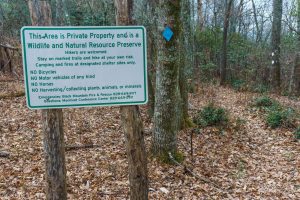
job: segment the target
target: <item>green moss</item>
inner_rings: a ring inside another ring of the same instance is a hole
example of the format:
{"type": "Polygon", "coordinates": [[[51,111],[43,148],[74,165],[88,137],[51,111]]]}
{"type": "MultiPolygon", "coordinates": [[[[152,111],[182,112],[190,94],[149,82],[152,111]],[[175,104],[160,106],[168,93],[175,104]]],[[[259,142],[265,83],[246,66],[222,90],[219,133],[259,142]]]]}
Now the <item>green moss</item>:
{"type": "MultiPolygon", "coordinates": [[[[165,153],[159,155],[158,157],[159,161],[161,161],[163,163],[172,165],[176,164],[170,157],[168,153],[169,152],[165,152],[165,153]]],[[[184,157],[183,153],[182,153],[178,151],[177,151],[173,153],[172,154],[172,155],[176,162],[181,163],[184,161],[184,157]]]]}

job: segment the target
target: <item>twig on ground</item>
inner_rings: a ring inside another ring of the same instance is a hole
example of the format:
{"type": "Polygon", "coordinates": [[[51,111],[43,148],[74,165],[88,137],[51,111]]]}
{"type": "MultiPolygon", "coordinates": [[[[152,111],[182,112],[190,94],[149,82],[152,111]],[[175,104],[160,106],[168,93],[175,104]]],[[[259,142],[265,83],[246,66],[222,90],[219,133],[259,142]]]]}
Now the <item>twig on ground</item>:
{"type": "Polygon", "coordinates": [[[0,151],[0,157],[5,157],[6,158],[10,156],[10,154],[8,152],[4,151],[0,151]]]}
{"type": "Polygon", "coordinates": [[[25,92],[23,91],[18,91],[18,92],[6,94],[0,93],[0,99],[12,98],[13,97],[20,97],[25,95],[25,92]]]}
{"type": "Polygon", "coordinates": [[[94,148],[101,147],[100,145],[90,144],[86,144],[82,145],[67,145],[65,148],[66,151],[68,151],[82,149],[94,148]]]}
{"type": "Polygon", "coordinates": [[[0,44],[1,47],[6,48],[13,50],[19,50],[19,48],[13,47],[9,45],[0,44]]]}

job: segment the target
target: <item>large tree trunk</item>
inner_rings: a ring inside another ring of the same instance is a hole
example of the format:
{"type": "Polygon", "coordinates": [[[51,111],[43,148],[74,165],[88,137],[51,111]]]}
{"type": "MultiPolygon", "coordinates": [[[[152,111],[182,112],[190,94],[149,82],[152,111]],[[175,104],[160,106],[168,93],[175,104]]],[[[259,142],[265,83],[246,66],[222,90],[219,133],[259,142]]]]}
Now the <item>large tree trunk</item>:
{"type": "Polygon", "coordinates": [[[175,153],[177,149],[177,141],[178,119],[177,112],[179,92],[178,80],[180,60],[179,42],[181,29],[180,24],[180,10],[181,0],[160,0],[159,6],[160,10],[158,26],[160,27],[160,32],[162,33],[165,25],[169,26],[172,30],[174,34],[170,41],[166,41],[161,34],[157,37],[159,38],[158,42],[159,46],[158,55],[159,60],[156,78],[156,95],[155,104],[154,123],[153,148],[153,153],[157,156],[168,156],[168,153],[175,153]]]}
{"type": "MultiPolygon", "coordinates": [[[[50,110],[42,110],[42,118],[44,137],[44,148],[46,171],[46,198],[50,200],[63,200],[67,199],[66,184],[66,178],[65,155],[64,141],[63,124],[63,114],[61,109],[52,109],[50,110]]],[[[50,6],[47,1],[29,0],[28,3],[32,24],[36,26],[44,26],[52,24],[51,19],[51,11],[50,6]]]]}
{"type": "Polygon", "coordinates": [[[226,76],[227,70],[227,41],[229,24],[229,20],[231,12],[232,4],[233,4],[233,0],[229,0],[229,3],[227,3],[227,0],[226,1],[226,10],[224,20],[223,36],[223,40],[221,56],[221,60],[220,77],[220,85],[224,86],[226,83],[226,82],[227,74],[226,76]]]}
{"type": "MultiPolygon", "coordinates": [[[[130,199],[135,200],[143,200],[148,199],[148,186],[147,163],[147,159],[145,146],[144,139],[143,127],[139,111],[138,106],[122,106],[120,110],[122,118],[122,123],[125,135],[126,147],[127,154],[128,160],[129,173],[130,191],[130,199]]],[[[116,19],[117,25],[132,25],[133,0],[115,0],[115,4],[117,9],[117,14],[116,19]]]]}
{"type": "Polygon", "coordinates": [[[282,10],[282,0],[273,0],[273,14],[272,33],[271,37],[272,39],[271,43],[272,49],[272,54],[271,52],[272,58],[272,63],[271,74],[270,81],[271,79],[271,84],[274,90],[280,90],[281,82],[281,77],[280,56],[280,48],[281,38],[282,10]]]}

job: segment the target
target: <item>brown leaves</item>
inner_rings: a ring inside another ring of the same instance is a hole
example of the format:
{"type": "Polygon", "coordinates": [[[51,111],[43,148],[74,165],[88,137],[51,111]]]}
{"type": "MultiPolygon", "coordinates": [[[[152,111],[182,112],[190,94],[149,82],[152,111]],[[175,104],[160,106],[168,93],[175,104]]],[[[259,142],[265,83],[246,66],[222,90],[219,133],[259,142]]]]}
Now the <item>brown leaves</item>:
{"type": "MultiPolygon", "coordinates": [[[[171,166],[160,163],[150,157],[149,152],[148,166],[150,185],[150,199],[229,199],[230,195],[236,199],[300,199],[300,146],[291,139],[292,135],[291,131],[282,129],[270,130],[266,128],[259,113],[249,109],[248,104],[252,97],[250,93],[238,93],[222,88],[209,88],[213,91],[215,103],[230,111],[230,126],[222,131],[214,127],[202,129],[199,134],[193,133],[193,160],[190,154],[190,135],[192,129],[181,131],[178,136],[178,147],[185,156],[184,164],[188,166],[194,173],[211,180],[222,188],[222,192],[212,185],[198,180],[179,166],[171,166]]],[[[128,179],[127,164],[123,133],[120,124],[119,108],[113,107],[95,107],[97,108],[64,109],[65,135],[66,145],[76,145],[97,144],[98,146],[92,148],[78,149],[66,152],[68,195],[69,199],[128,199],[128,179]]],[[[6,199],[45,199],[44,189],[44,164],[40,112],[27,109],[24,96],[12,99],[0,99],[0,149],[10,152],[10,158],[0,158],[0,197],[6,199]]],[[[193,107],[199,108],[207,104],[205,95],[196,95],[190,97],[193,107]]],[[[146,131],[151,132],[153,124],[146,116],[146,108],[142,107],[142,114],[146,131]]],[[[147,149],[150,149],[151,141],[151,134],[146,134],[147,149]]],[[[297,101],[284,100],[290,104],[299,105],[297,101]]],[[[1,92],[7,89],[0,87],[1,92]]]]}

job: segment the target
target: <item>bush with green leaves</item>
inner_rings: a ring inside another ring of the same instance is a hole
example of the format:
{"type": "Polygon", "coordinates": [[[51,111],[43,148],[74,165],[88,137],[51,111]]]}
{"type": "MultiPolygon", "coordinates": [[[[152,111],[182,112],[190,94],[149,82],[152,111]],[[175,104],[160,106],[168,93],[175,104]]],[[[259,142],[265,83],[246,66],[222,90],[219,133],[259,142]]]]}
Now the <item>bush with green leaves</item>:
{"type": "Polygon", "coordinates": [[[266,117],[266,121],[269,127],[270,126],[271,128],[286,127],[292,127],[294,126],[295,114],[296,114],[293,108],[283,108],[279,106],[274,106],[270,108],[266,117]]]}
{"type": "Polygon", "coordinates": [[[225,109],[218,107],[210,103],[210,104],[206,106],[201,110],[197,113],[196,117],[194,117],[194,123],[200,126],[204,127],[218,125],[225,125],[228,121],[228,117],[226,112],[225,109]]]}
{"type": "Polygon", "coordinates": [[[238,79],[232,79],[231,81],[231,85],[234,90],[236,91],[240,91],[246,88],[246,82],[244,80],[238,79]]]}
{"type": "Polygon", "coordinates": [[[254,100],[254,106],[257,107],[269,107],[274,106],[278,103],[276,102],[271,98],[267,96],[261,96],[263,97],[259,97],[254,100]]]}
{"type": "Polygon", "coordinates": [[[253,85],[251,89],[252,89],[253,92],[262,93],[266,93],[270,90],[269,86],[268,86],[264,84],[256,84],[258,85],[253,85]]]}

